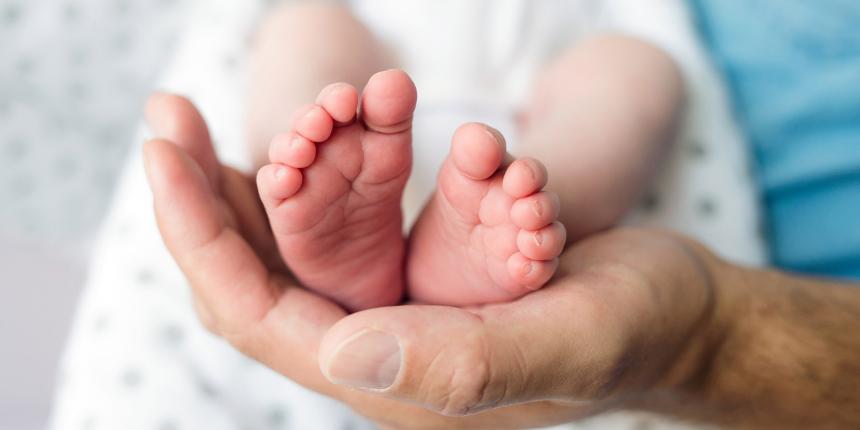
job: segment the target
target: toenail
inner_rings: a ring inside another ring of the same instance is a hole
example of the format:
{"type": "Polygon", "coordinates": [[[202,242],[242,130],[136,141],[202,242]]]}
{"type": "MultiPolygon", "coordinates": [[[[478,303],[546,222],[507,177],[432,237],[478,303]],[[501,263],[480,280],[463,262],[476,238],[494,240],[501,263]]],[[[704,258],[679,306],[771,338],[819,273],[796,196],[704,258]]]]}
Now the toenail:
{"type": "Polygon", "coordinates": [[[533,210],[535,214],[539,217],[542,216],[543,210],[541,203],[537,200],[535,200],[533,206],[533,210]]]}
{"type": "Polygon", "coordinates": [[[526,166],[526,170],[527,170],[529,174],[531,179],[533,179],[533,180],[537,178],[537,173],[532,163],[527,160],[524,161],[524,162],[526,166]]]}
{"type": "Polygon", "coordinates": [[[291,139],[290,142],[290,146],[291,148],[295,148],[301,145],[302,142],[300,137],[296,136],[291,139]]]}
{"type": "Polygon", "coordinates": [[[493,140],[497,140],[497,138],[495,134],[490,130],[488,128],[484,127],[483,129],[493,140]]]}
{"type": "Polygon", "coordinates": [[[308,119],[318,115],[318,108],[316,107],[314,107],[304,114],[303,118],[308,119]]]}
{"type": "Polygon", "coordinates": [[[523,276],[524,275],[528,275],[532,272],[533,268],[533,264],[530,262],[523,264],[522,269],[523,276]]]}
{"type": "Polygon", "coordinates": [[[540,231],[536,231],[533,236],[533,239],[535,243],[537,246],[541,246],[543,241],[542,235],[540,231]]]}
{"type": "Polygon", "coordinates": [[[280,167],[274,172],[274,176],[276,180],[281,181],[287,174],[288,173],[286,168],[282,167],[280,167]]]}
{"type": "Polygon", "coordinates": [[[483,127],[483,129],[491,138],[494,142],[499,143],[505,142],[504,141],[504,137],[497,131],[493,129],[486,126],[483,127]]]}

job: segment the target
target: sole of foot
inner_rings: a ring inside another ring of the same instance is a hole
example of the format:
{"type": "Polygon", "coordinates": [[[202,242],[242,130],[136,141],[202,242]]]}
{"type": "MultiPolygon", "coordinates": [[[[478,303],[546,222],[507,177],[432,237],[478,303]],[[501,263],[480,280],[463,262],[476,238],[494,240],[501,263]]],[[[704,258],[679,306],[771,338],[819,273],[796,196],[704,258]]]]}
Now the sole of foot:
{"type": "Polygon", "coordinates": [[[376,74],[368,81],[360,98],[357,90],[350,85],[341,83],[330,85],[321,91],[315,103],[299,109],[294,115],[292,129],[273,138],[269,156],[271,162],[258,171],[258,188],[281,254],[289,268],[304,286],[332,298],[351,311],[396,304],[402,300],[404,288],[403,267],[405,248],[402,226],[401,197],[412,166],[411,125],[417,97],[416,89],[409,76],[399,70],[387,70],[376,74]]]}
{"type": "Polygon", "coordinates": [[[452,305],[472,305],[513,300],[543,286],[555,273],[566,236],[564,226],[558,222],[559,200],[555,194],[542,190],[547,181],[547,171],[539,161],[529,158],[514,159],[506,151],[504,138],[499,132],[483,124],[469,123],[458,128],[452,140],[451,151],[438,176],[437,191],[415,225],[410,238],[407,272],[410,298],[419,302],[452,305]]]}

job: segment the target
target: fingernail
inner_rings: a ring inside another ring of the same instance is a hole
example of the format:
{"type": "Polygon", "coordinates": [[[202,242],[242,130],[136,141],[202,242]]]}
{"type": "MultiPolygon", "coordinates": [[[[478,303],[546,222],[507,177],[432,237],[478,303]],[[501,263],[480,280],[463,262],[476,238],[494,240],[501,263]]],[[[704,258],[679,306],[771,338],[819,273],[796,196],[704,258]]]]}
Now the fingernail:
{"type": "Polygon", "coordinates": [[[401,351],[398,339],[387,333],[376,330],[364,330],[349,338],[338,346],[334,356],[330,361],[327,372],[328,379],[337,384],[362,389],[383,389],[392,385],[398,375],[401,364],[401,351]]]}

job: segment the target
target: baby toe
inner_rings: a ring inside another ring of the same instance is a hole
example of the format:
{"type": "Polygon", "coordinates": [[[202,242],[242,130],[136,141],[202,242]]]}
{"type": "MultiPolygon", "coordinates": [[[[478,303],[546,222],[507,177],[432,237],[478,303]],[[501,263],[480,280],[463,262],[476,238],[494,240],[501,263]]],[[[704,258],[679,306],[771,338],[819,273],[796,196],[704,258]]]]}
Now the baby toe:
{"type": "Polygon", "coordinates": [[[469,123],[461,126],[457,129],[452,140],[451,156],[455,166],[462,174],[471,179],[482,180],[489,178],[498,170],[504,160],[505,154],[505,140],[499,132],[485,125],[477,123],[469,123]]]}
{"type": "Polygon", "coordinates": [[[358,103],[358,91],[352,85],[345,83],[335,83],[327,86],[321,91],[316,101],[317,104],[324,108],[334,121],[340,124],[344,124],[351,123],[356,116],[358,103]]]}
{"type": "Polygon", "coordinates": [[[271,162],[284,164],[291,167],[298,168],[304,168],[310,166],[313,162],[316,156],[316,148],[315,144],[306,138],[294,132],[277,134],[273,139],[269,149],[269,157],[271,162]]]}
{"type": "Polygon", "coordinates": [[[520,252],[526,257],[533,260],[552,260],[560,255],[565,243],[566,237],[566,232],[564,226],[557,221],[537,231],[520,230],[517,239],[517,246],[520,252]]]}
{"type": "Polygon", "coordinates": [[[257,180],[260,196],[265,206],[268,207],[292,196],[300,189],[303,181],[301,171],[292,167],[280,164],[270,164],[262,167],[258,172],[257,180]]]}
{"type": "Polygon", "coordinates": [[[543,164],[532,158],[522,158],[515,161],[510,165],[505,173],[502,184],[505,192],[515,198],[521,198],[532,194],[542,189],[547,184],[547,171],[543,164]]]}
{"type": "Polygon", "coordinates": [[[361,117],[367,128],[376,132],[386,134],[396,134],[410,129],[412,125],[412,120],[417,98],[416,88],[410,77],[403,70],[391,69],[376,73],[368,81],[363,90],[363,94],[361,98],[361,117]]]}
{"type": "Polygon", "coordinates": [[[548,225],[557,219],[560,211],[560,202],[558,196],[552,192],[543,191],[518,200],[514,202],[511,208],[510,218],[515,225],[522,229],[532,231],[540,229],[548,225]]]}
{"type": "Polygon", "coordinates": [[[518,251],[512,255],[507,261],[507,267],[510,275],[521,287],[531,291],[536,290],[543,286],[554,274],[558,265],[558,258],[547,261],[536,261],[528,258],[518,251]]]}
{"type": "Polygon", "coordinates": [[[332,117],[321,106],[315,105],[307,105],[298,109],[294,117],[293,123],[295,131],[302,136],[314,142],[322,142],[328,139],[331,135],[334,123],[332,117]]]}

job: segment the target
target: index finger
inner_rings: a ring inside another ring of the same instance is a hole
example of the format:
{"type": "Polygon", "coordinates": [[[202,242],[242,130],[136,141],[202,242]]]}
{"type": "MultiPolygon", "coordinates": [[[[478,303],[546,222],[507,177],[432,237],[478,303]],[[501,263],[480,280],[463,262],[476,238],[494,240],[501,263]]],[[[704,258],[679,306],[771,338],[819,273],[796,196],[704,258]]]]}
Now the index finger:
{"type": "Polygon", "coordinates": [[[244,353],[253,357],[299,383],[319,391],[331,390],[332,386],[320,374],[316,358],[319,341],[328,328],[344,316],[345,312],[332,302],[298,287],[282,275],[270,273],[248,243],[227,223],[223,203],[216,198],[199,166],[177,146],[165,140],[153,140],[144,145],[146,171],[153,192],[156,217],[163,241],[190,283],[195,296],[211,314],[216,331],[244,353]]]}

